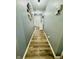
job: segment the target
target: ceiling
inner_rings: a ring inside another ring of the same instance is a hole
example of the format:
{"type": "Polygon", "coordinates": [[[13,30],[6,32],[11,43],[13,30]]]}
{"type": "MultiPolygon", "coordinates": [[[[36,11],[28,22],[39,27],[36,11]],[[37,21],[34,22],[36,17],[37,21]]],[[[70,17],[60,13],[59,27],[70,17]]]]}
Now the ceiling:
{"type": "Polygon", "coordinates": [[[30,0],[31,6],[32,4],[33,11],[31,12],[36,11],[46,11],[47,8],[48,10],[51,9],[52,6],[52,12],[53,10],[54,9],[58,8],[59,4],[63,3],[63,1],[61,0],[40,0],[40,2],[37,1],[39,0],[30,0]],[[46,7],[50,4],[50,8],[46,7]]]}
{"type": "Polygon", "coordinates": [[[39,0],[30,0],[31,3],[34,11],[40,10],[38,11],[44,11],[45,10],[48,3],[48,0],[40,0],[40,2],[37,1],[39,0]]]}

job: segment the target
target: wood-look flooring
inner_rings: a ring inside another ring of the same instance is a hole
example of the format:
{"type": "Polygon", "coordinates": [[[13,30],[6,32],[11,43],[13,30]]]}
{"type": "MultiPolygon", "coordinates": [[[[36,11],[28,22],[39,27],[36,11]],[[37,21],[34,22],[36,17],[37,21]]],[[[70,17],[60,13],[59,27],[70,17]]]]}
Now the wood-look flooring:
{"type": "Polygon", "coordinates": [[[51,50],[47,40],[45,36],[43,31],[37,30],[36,30],[33,36],[32,40],[30,44],[27,52],[25,56],[25,59],[54,59],[53,54],[51,50]]]}

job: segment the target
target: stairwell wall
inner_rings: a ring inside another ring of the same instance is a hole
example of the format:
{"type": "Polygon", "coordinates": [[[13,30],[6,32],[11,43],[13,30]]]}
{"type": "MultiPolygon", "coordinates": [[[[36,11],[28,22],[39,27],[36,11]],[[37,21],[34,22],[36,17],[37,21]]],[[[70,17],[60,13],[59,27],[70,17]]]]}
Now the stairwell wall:
{"type": "Polygon", "coordinates": [[[30,21],[27,15],[26,5],[21,4],[25,2],[25,0],[18,0],[16,2],[16,58],[19,59],[17,58],[22,59],[23,56],[27,46],[29,42],[31,36],[33,32],[33,21],[30,21]],[[19,2],[21,1],[22,3],[19,2]]]}
{"type": "MultiPolygon", "coordinates": [[[[55,53],[57,56],[61,55],[61,53],[63,50],[63,13],[61,13],[61,14],[56,16],[55,14],[57,10],[57,7],[55,5],[55,1],[50,0],[47,6],[44,19],[44,29],[52,46],[52,48],[53,48],[55,53]]],[[[61,0],[60,2],[62,2],[61,0]]]]}

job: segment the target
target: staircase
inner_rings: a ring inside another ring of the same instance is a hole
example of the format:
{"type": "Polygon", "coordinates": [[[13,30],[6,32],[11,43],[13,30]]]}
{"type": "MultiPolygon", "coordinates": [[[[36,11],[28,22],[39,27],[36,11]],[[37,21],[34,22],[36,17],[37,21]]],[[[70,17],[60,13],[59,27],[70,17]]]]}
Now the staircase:
{"type": "Polygon", "coordinates": [[[33,36],[30,42],[28,49],[23,58],[24,59],[54,59],[54,57],[49,44],[48,43],[48,42],[43,31],[44,30],[35,30],[35,33],[34,31],[33,36]]]}

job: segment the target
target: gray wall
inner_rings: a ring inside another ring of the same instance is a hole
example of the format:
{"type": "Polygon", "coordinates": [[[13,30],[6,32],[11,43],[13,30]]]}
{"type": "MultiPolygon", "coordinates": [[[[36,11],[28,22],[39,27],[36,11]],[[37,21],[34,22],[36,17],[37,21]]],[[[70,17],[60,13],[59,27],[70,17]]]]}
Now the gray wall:
{"type": "MultiPolygon", "coordinates": [[[[55,4],[54,1],[51,0],[51,2],[50,0],[47,6],[46,12],[45,12],[44,25],[44,29],[46,33],[49,38],[50,44],[51,42],[52,48],[53,48],[56,55],[60,55],[63,49],[63,14],[56,16],[55,14],[57,9],[56,5],[52,5],[55,4]]],[[[61,1],[60,0],[60,2],[61,2],[61,1]]]]}
{"type": "Polygon", "coordinates": [[[20,0],[17,0],[16,9],[16,55],[17,59],[22,59],[23,56],[26,48],[28,44],[33,31],[33,21],[30,21],[27,16],[26,8],[27,7],[19,2],[21,1],[23,4],[24,0],[23,2],[20,0]],[[17,57],[18,56],[20,57],[17,57]]]}

